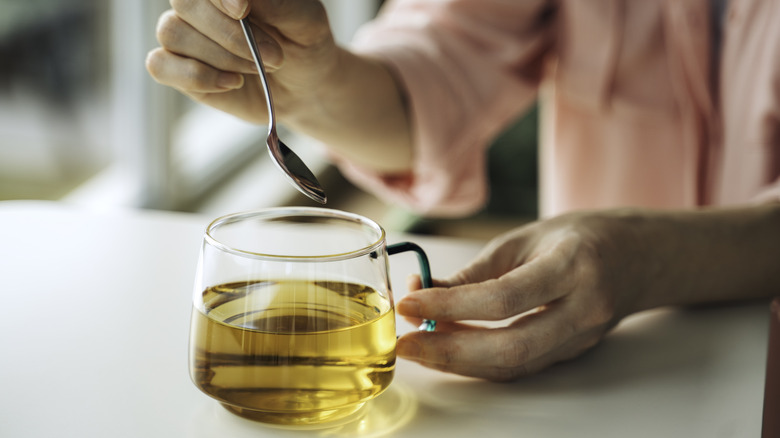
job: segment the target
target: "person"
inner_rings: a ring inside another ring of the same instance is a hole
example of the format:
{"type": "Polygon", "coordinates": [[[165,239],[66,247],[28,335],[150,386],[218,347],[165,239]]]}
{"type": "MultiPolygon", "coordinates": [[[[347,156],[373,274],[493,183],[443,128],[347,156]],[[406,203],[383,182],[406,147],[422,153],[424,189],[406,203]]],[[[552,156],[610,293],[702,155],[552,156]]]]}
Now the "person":
{"type": "Polygon", "coordinates": [[[172,9],[162,15],[156,32],[161,46],[150,52],[146,66],[156,81],[175,88],[198,101],[259,124],[266,121],[262,93],[237,19],[249,15],[266,65],[280,121],[323,142],[346,175],[377,195],[430,215],[451,216],[473,213],[485,200],[485,149],[495,135],[537,99],[541,100],[541,219],[495,238],[468,267],[422,291],[415,280],[396,310],[406,317],[438,320],[435,333],[409,333],[398,340],[398,355],[435,369],[496,381],[513,380],[572,358],[595,346],[625,315],[660,306],[767,298],[780,293],[780,61],[780,12],[774,0],[713,1],[577,0],[390,0],[348,48],[335,44],[323,5],[314,0],[172,0],[172,9]],[[463,321],[502,321],[494,329],[463,321]]]}

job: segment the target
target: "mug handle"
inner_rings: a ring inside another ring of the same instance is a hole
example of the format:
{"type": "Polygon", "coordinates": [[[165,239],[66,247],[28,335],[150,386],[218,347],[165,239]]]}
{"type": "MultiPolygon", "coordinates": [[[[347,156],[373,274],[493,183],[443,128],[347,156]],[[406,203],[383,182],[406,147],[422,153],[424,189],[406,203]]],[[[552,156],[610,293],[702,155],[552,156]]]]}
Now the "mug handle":
{"type": "MultiPolygon", "coordinates": [[[[399,242],[399,243],[388,245],[387,250],[388,255],[392,255],[413,250],[417,255],[421,273],[421,283],[423,288],[429,288],[433,287],[429,262],[425,252],[417,244],[410,242],[399,242]]],[[[424,319],[418,330],[430,332],[434,331],[436,327],[436,321],[424,319]]]]}

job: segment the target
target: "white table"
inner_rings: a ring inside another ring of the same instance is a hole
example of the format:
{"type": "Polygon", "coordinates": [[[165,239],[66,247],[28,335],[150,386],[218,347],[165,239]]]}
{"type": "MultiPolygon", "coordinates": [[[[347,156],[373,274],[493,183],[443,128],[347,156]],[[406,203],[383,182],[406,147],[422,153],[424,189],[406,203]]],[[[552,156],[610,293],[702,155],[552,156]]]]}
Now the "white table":
{"type": "MultiPolygon", "coordinates": [[[[336,429],[303,432],[276,429],[233,416],[195,388],[187,373],[187,348],[191,293],[202,232],[212,217],[156,212],[97,213],[53,203],[29,202],[1,202],[0,215],[0,437],[255,437],[317,435],[342,436],[467,437],[756,437],[760,436],[767,341],[768,306],[764,303],[693,310],[659,310],[636,315],[622,322],[599,347],[579,359],[511,384],[490,383],[432,371],[401,359],[398,364],[396,378],[388,391],[368,405],[364,419],[336,429]]],[[[480,249],[479,243],[417,236],[391,236],[390,241],[413,240],[428,251],[434,276],[445,276],[466,263],[480,249]]],[[[414,255],[391,257],[392,280],[397,298],[405,292],[405,276],[417,270],[414,255]]],[[[401,321],[400,331],[412,329],[401,321]]]]}

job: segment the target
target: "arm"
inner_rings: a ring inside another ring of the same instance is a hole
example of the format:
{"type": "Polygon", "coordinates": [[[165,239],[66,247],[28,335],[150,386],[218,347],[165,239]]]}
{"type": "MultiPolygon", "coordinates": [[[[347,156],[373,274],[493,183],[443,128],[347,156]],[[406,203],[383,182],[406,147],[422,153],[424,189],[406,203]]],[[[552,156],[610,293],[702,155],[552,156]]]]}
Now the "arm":
{"type": "Polygon", "coordinates": [[[384,64],[376,60],[358,55],[343,49],[338,49],[339,66],[332,71],[332,77],[321,81],[316,93],[288,93],[289,109],[285,121],[289,126],[325,143],[337,154],[347,157],[356,165],[366,167],[380,173],[401,173],[409,171],[412,166],[412,148],[411,129],[406,107],[399,84],[384,64]]]}
{"type": "Polygon", "coordinates": [[[151,52],[146,64],[154,79],[178,89],[196,100],[256,123],[266,122],[261,92],[253,77],[250,56],[235,18],[249,14],[253,21],[281,122],[326,143],[346,174],[380,196],[428,213],[459,214],[480,207],[486,195],[484,151],[494,136],[534,100],[545,56],[551,46],[554,32],[549,0],[510,2],[503,0],[461,0],[455,1],[399,0],[387,2],[383,14],[362,32],[355,47],[349,51],[334,44],[321,3],[313,0],[288,0],[273,8],[269,0],[239,0],[240,9],[229,14],[219,0],[172,0],[173,10],[163,15],[157,33],[162,47],[151,52]]]}
{"type": "Polygon", "coordinates": [[[438,282],[436,287],[411,293],[397,305],[397,311],[407,317],[439,320],[436,333],[411,333],[399,339],[398,354],[436,369],[493,380],[511,380],[576,356],[593,346],[626,315],[655,307],[766,298],[780,294],[780,202],[757,206],[691,211],[616,210],[573,213],[525,226],[498,238],[469,266],[450,279],[438,282]],[[507,327],[486,329],[459,322],[465,320],[501,320],[517,316],[507,327]]]}
{"type": "Polygon", "coordinates": [[[487,194],[485,151],[497,134],[533,103],[546,61],[554,48],[556,17],[553,1],[541,0],[510,2],[503,0],[394,0],[386,2],[380,15],[358,33],[352,46],[355,53],[378,60],[388,67],[405,90],[413,145],[413,166],[410,172],[388,176],[349,162],[340,162],[342,171],[355,182],[383,198],[409,207],[423,214],[462,215],[482,207],[487,194]]]}
{"type": "Polygon", "coordinates": [[[720,208],[674,213],[654,213],[638,220],[638,226],[645,238],[649,253],[654,259],[648,268],[640,266],[636,268],[647,273],[649,287],[638,295],[630,311],[637,311],[664,305],[678,305],[764,298],[780,295],[780,207],[780,203],[775,202],[762,205],[726,209],[720,208]]]}

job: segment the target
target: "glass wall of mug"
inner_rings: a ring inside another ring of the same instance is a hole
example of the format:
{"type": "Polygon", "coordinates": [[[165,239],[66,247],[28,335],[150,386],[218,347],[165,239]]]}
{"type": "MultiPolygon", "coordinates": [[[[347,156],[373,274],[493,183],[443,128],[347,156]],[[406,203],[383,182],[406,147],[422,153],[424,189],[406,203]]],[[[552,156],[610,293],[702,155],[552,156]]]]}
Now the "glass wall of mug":
{"type": "Polygon", "coordinates": [[[387,388],[393,378],[395,366],[395,319],[389,282],[385,234],[378,224],[357,215],[320,208],[278,208],[225,216],[213,222],[205,233],[194,291],[190,345],[190,375],[195,385],[236,414],[259,421],[290,425],[316,424],[347,417],[387,388]]]}

